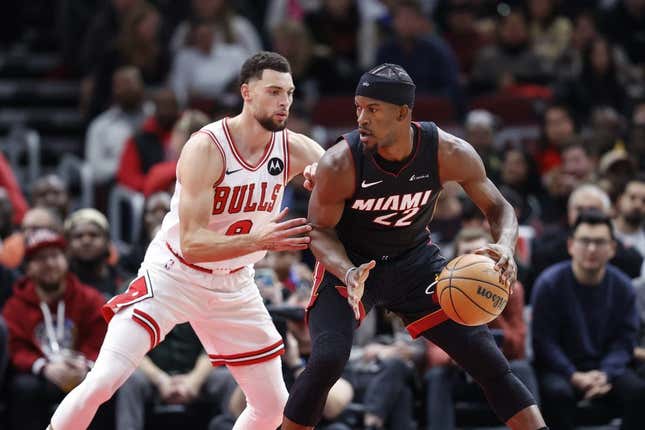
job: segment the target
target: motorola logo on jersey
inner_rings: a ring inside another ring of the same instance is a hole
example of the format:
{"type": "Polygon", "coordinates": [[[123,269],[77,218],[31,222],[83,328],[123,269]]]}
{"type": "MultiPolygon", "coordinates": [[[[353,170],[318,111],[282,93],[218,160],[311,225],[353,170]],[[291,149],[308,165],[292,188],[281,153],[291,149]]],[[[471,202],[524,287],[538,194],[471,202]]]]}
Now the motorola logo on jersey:
{"type": "Polygon", "coordinates": [[[275,157],[270,159],[267,165],[267,167],[268,171],[271,175],[276,176],[282,173],[284,169],[284,162],[279,158],[275,157]]]}

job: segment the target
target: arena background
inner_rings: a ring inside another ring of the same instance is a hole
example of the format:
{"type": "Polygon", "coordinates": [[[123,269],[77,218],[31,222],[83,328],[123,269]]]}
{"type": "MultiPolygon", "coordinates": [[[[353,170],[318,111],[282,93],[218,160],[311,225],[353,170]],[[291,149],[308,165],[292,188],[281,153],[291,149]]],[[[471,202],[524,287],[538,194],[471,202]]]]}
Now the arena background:
{"type": "MultiPolygon", "coordinates": [[[[621,237],[622,261],[613,261],[631,280],[642,298],[645,198],[642,174],[645,163],[645,0],[535,0],[502,2],[483,0],[103,0],[5,0],[0,15],[0,264],[0,307],[13,295],[14,282],[24,275],[25,234],[37,227],[47,227],[67,236],[69,269],[107,298],[123,290],[136,272],[146,246],[167,207],[174,181],[176,158],[188,136],[206,122],[237,113],[241,107],[237,74],[244,59],[261,49],[277,51],[290,60],[296,91],[288,126],[329,147],[339,134],[356,126],[353,93],[358,77],[372,66],[388,61],[402,65],[418,85],[413,119],[429,121],[469,141],[481,155],[489,175],[517,210],[521,226],[517,254],[524,299],[516,327],[498,327],[501,346],[513,332],[519,338],[517,358],[532,363],[531,295],[534,282],[545,268],[566,258],[567,202],[573,190],[585,183],[595,183],[610,197],[610,214],[621,237]],[[99,228],[95,241],[73,247],[72,229],[85,221],[99,228]]],[[[349,380],[356,392],[343,411],[328,420],[328,428],[377,428],[363,426],[365,378],[384,357],[399,357],[412,370],[405,381],[414,428],[425,428],[430,422],[426,375],[443,360],[432,346],[405,338],[398,323],[382,312],[373,312],[370,324],[358,333],[349,380]]],[[[285,374],[307,356],[307,337],[301,321],[311,282],[312,255],[273,255],[261,263],[257,278],[278,325],[300,345],[294,362],[286,366],[285,374]]],[[[41,375],[25,385],[15,383],[25,370],[17,366],[3,330],[0,362],[10,361],[1,376],[0,427],[15,430],[44,428],[63,392],[41,375]]],[[[231,428],[234,410],[201,396],[193,402],[166,402],[153,395],[146,410],[146,428],[231,428]]],[[[483,217],[457,186],[445,188],[430,230],[448,258],[454,254],[454,238],[465,229],[487,229],[483,217]]],[[[476,392],[453,400],[458,428],[499,426],[481,397],[476,392]]],[[[619,427],[621,408],[581,400],[576,418],[579,425],[619,427]]],[[[197,355],[187,365],[172,354],[182,355],[185,338],[152,360],[168,366],[168,374],[189,371],[197,355]]],[[[284,203],[305,215],[308,192],[296,185],[289,187],[284,203]]],[[[96,428],[113,428],[118,409],[111,401],[96,419],[96,428]]],[[[632,366],[643,377],[644,351],[637,348],[632,366]]],[[[5,317],[15,314],[4,306],[5,317]]],[[[640,334],[635,341],[645,349],[640,334]]]]}

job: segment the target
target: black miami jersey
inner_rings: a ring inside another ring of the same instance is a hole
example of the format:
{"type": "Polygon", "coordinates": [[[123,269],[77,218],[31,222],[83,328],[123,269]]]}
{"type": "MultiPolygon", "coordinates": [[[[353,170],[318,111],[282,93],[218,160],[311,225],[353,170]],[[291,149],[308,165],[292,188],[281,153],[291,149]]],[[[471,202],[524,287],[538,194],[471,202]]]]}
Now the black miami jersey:
{"type": "Polygon", "coordinates": [[[339,238],[349,252],[369,259],[386,260],[399,256],[406,252],[430,241],[428,226],[432,218],[441,188],[438,169],[438,130],[433,122],[412,122],[414,132],[412,152],[405,162],[395,173],[383,167],[384,160],[377,159],[378,155],[371,151],[365,151],[357,129],[343,136],[349,145],[354,164],[356,181],[354,195],[346,201],[343,213],[336,229],[339,238]]]}

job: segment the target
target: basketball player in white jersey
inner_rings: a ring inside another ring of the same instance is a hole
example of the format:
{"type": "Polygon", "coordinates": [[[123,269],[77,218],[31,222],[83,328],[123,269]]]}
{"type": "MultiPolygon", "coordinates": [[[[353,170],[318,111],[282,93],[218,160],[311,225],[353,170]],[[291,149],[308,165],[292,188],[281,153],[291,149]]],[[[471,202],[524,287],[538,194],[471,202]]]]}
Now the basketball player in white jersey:
{"type": "Polygon", "coordinates": [[[65,398],[53,416],[49,428],[56,430],[79,430],[87,428],[100,405],[111,397],[136,368],[146,353],[162,341],[175,324],[190,321],[213,365],[227,365],[246,396],[247,405],[233,429],[273,430],[279,425],[288,394],[282,379],[280,356],[284,350],[282,339],[272,322],[253,279],[253,264],[264,256],[267,250],[299,250],[308,247],[310,227],[303,218],[284,221],[286,210],[280,211],[283,190],[287,182],[321,157],[323,150],[315,141],[285,129],[294,88],[287,59],[275,53],[261,52],[248,59],[241,68],[241,92],[244,102],[242,114],[209,124],[190,138],[183,150],[178,163],[176,188],[171,205],[160,230],[149,246],[137,279],[132,282],[127,292],[110,300],[103,309],[104,315],[110,322],[98,359],[86,379],[65,398]]]}

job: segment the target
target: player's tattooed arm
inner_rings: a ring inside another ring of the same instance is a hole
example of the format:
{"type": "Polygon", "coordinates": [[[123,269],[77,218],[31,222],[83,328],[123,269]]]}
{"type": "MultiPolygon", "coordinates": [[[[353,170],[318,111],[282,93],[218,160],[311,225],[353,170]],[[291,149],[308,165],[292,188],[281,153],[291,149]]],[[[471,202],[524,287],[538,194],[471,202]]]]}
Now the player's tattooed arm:
{"type": "Polygon", "coordinates": [[[310,239],[302,235],[312,230],[304,218],[281,221],[286,215],[286,209],[268,223],[255,227],[249,234],[224,235],[208,229],[213,202],[213,187],[222,179],[225,160],[214,142],[205,133],[196,133],[186,144],[178,161],[177,175],[182,188],[179,204],[180,240],[181,251],[184,258],[193,263],[227,260],[259,250],[305,250],[310,239]]]}
{"type": "Polygon", "coordinates": [[[482,252],[490,256],[498,262],[496,266],[500,273],[501,280],[512,286],[516,278],[517,268],[513,259],[518,233],[518,224],[514,209],[504,198],[497,188],[487,176],[481,159],[473,147],[465,141],[439,129],[439,147],[438,154],[440,179],[442,183],[452,181],[459,183],[472,200],[480,209],[487,218],[491,228],[491,233],[496,243],[486,247],[482,252]]]}
{"type": "Polygon", "coordinates": [[[354,311],[356,318],[360,318],[359,303],[363,293],[364,283],[370,271],[375,265],[374,261],[362,265],[357,268],[349,258],[343,245],[338,238],[335,228],[341,218],[346,200],[350,198],[355,192],[355,174],[352,159],[347,142],[341,141],[326,152],[319,162],[316,175],[316,185],[313,189],[309,204],[309,220],[313,228],[310,234],[311,240],[310,248],[317,259],[326,269],[346,284],[348,291],[348,301],[354,311]]]}
{"type": "Polygon", "coordinates": [[[296,133],[291,131],[287,131],[289,148],[288,179],[291,180],[296,176],[302,174],[308,166],[315,165],[320,159],[324,152],[323,148],[314,140],[303,134],[296,133]]]}

